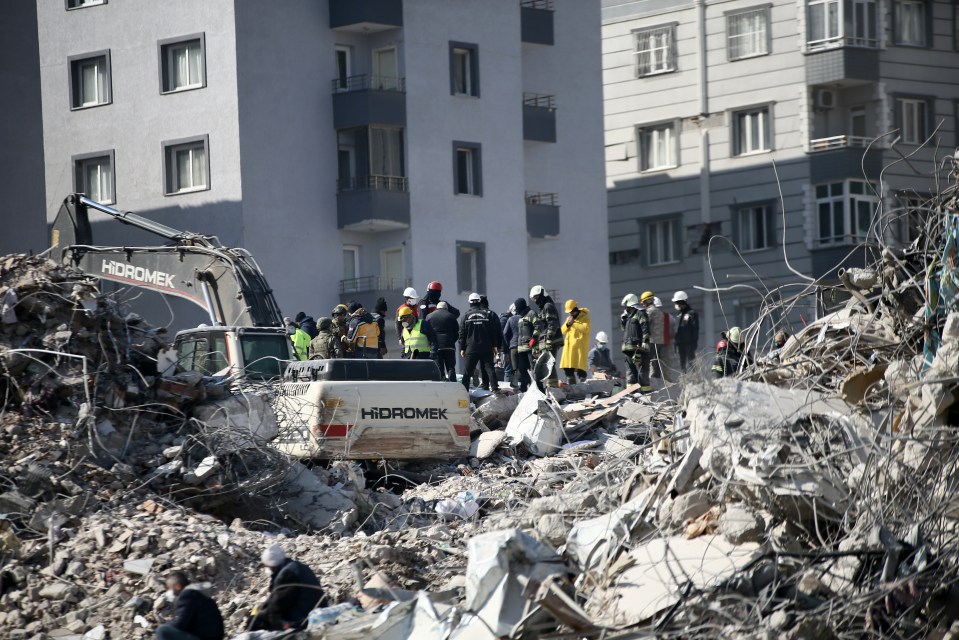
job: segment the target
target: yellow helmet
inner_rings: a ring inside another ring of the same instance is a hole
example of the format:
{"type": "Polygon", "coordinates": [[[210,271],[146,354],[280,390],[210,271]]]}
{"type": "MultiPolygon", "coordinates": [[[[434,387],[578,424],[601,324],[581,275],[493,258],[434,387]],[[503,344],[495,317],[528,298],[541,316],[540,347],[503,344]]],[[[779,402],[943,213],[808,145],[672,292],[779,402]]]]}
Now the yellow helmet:
{"type": "Polygon", "coordinates": [[[569,313],[578,306],[577,302],[573,299],[568,299],[570,300],[566,300],[564,307],[565,307],[565,313],[569,313]]]}
{"type": "Polygon", "coordinates": [[[399,308],[397,316],[399,320],[405,317],[409,317],[413,316],[413,311],[408,305],[403,305],[399,308]]]}
{"type": "Polygon", "coordinates": [[[652,291],[646,291],[641,294],[640,299],[642,303],[652,302],[655,296],[652,291]]]}

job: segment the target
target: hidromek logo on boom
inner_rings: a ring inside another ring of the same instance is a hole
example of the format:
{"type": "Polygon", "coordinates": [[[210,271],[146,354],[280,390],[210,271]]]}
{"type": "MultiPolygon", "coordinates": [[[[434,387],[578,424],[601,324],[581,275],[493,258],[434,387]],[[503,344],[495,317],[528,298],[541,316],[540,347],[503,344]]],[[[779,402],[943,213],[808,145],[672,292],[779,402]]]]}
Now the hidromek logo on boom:
{"type": "Polygon", "coordinates": [[[174,276],[160,271],[152,271],[148,269],[115,261],[102,260],[102,273],[146,283],[153,284],[172,289],[175,288],[173,280],[174,276]]]}

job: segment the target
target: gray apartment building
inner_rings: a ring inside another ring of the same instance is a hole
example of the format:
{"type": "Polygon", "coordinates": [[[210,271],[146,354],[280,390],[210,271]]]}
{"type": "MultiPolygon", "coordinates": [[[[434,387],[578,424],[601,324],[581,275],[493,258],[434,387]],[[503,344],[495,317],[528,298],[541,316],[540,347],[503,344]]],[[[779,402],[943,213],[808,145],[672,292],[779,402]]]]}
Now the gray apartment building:
{"type": "MultiPolygon", "coordinates": [[[[75,190],[177,228],[218,236],[225,245],[247,247],[263,268],[285,312],[326,315],[335,303],[354,298],[369,307],[381,295],[395,308],[407,284],[423,291],[430,280],[444,283],[446,297],[462,308],[469,291],[486,293],[498,311],[539,283],[595,309],[597,330],[609,327],[608,235],[605,222],[600,7],[599,0],[202,0],[166,0],[160,4],[118,0],[44,0],[38,3],[47,216],[51,221],[63,196],[75,190]]],[[[94,233],[101,245],[155,242],[111,222],[97,222],[94,233]]],[[[203,319],[180,308],[172,322],[183,326],[203,319]]]]}
{"type": "MultiPolygon", "coordinates": [[[[665,297],[683,288],[703,315],[701,345],[709,349],[724,328],[754,322],[769,288],[803,281],[795,273],[834,280],[838,266],[863,265],[868,244],[910,241],[923,214],[923,203],[935,189],[938,162],[956,150],[959,97],[959,5],[949,0],[603,0],[603,41],[607,180],[609,204],[611,281],[614,301],[626,293],[650,289],[665,297]],[[719,295],[705,293],[696,287],[727,289],[719,295]]],[[[817,310],[813,304],[797,309],[792,321],[813,319],[817,310]]]]}

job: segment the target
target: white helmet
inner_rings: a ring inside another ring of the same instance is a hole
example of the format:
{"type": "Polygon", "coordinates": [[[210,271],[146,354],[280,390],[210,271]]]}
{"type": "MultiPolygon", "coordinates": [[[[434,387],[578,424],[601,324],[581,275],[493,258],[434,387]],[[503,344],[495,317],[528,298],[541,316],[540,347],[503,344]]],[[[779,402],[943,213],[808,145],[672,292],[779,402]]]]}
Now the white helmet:
{"type": "Polygon", "coordinates": [[[540,296],[546,296],[546,291],[544,287],[540,285],[534,285],[530,290],[529,296],[531,299],[540,296]]]}
{"type": "Polygon", "coordinates": [[[482,298],[481,299],[481,295],[476,292],[472,292],[468,297],[468,302],[472,303],[475,302],[480,302],[482,298]]]}
{"type": "Polygon", "coordinates": [[[622,299],[621,306],[629,308],[630,307],[638,307],[639,303],[639,299],[634,293],[629,293],[622,299]]]}
{"type": "Polygon", "coordinates": [[[601,331],[596,334],[596,342],[606,344],[604,343],[608,343],[608,337],[606,333],[602,331],[601,331]]]}
{"type": "Polygon", "coordinates": [[[516,312],[515,303],[511,303],[508,309],[508,313],[513,316],[516,312]]]}
{"type": "Polygon", "coordinates": [[[661,299],[657,296],[653,298],[653,302],[655,307],[659,308],[663,307],[661,299]]]}
{"type": "Polygon", "coordinates": [[[688,300],[688,294],[684,291],[680,290],[675,293],[672,298],[672,302],[680,302],[680,301],[684,302],[688,300]]]}
{"type": "Polygon", "coordinates": [[[415,289],[411,287],[407,287],[403,293],[404,298],[413,298],[415,299],[419,297],[415,289]]]}

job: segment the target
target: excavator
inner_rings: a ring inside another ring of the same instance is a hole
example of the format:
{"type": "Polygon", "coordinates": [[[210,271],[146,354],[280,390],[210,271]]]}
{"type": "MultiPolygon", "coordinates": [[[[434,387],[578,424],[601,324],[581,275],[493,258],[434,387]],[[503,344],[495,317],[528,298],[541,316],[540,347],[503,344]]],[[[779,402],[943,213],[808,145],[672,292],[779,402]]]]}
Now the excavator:
{"type": "Polygon", "coordinates": [[[283,317],[269,285],[252,255],[244,249],[223,247],[216,237],[178,230],[129,212],[123,212],[95,201],[82,194],[70,194],[63,202],[53,223],[50,258],[102,279],[182,298],[202,307],[209,314],[210,324],[178,332],[174,341],[178,370],[192,370],[208,375],[232,375],[260,380],[279,378],[292,357],[291,344],[283,325],[283,317]],[[91,210],[99,211],[117,222],[147,231],[164,239],[166,244],[155,246],[99,246],[94,244],[90,215],[91,210]]]}

